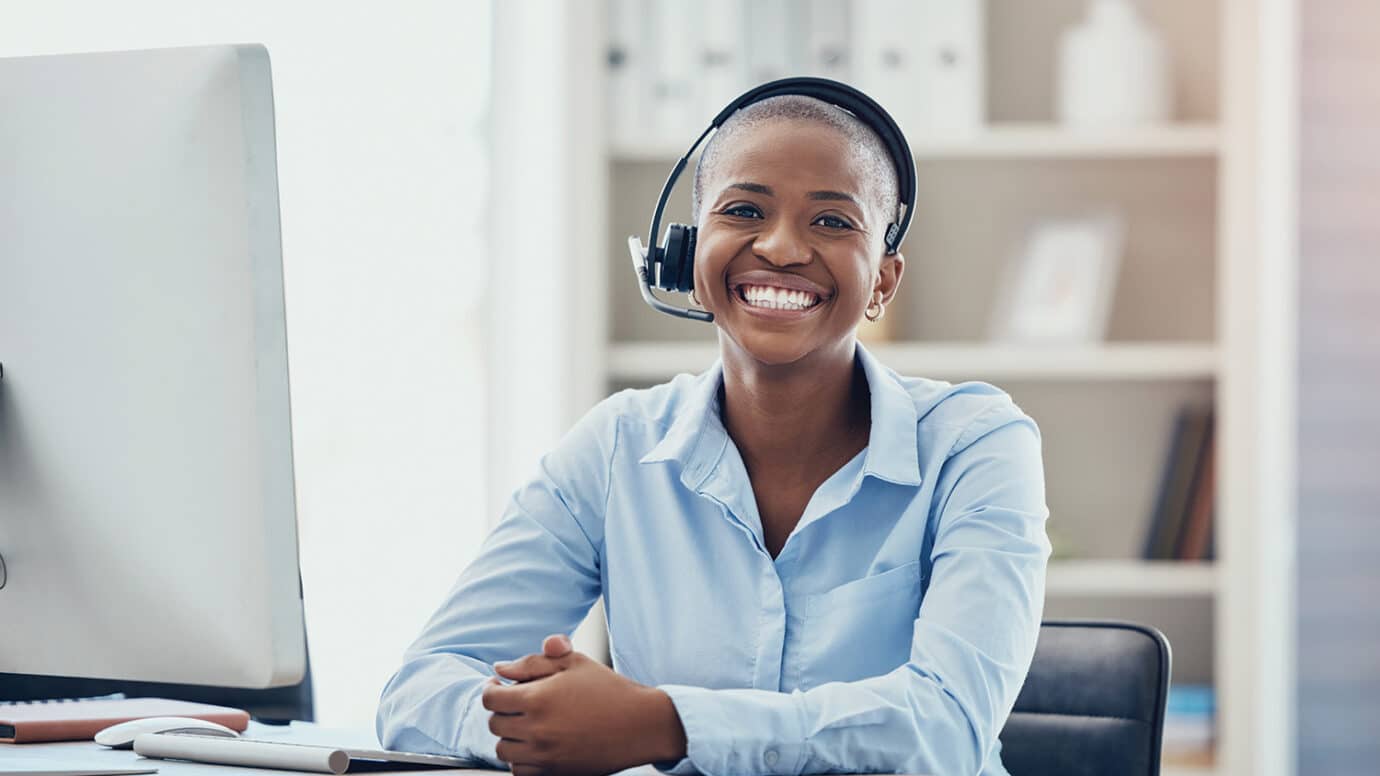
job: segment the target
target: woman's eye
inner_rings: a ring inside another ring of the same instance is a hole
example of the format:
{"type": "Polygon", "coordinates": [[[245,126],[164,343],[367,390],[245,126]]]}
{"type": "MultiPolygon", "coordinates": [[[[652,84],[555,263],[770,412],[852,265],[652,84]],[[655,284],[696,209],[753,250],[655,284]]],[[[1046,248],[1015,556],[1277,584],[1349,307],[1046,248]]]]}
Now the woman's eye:
{"type": "Polygon", "coordinates": [[[721,212],[726,215],[748,218],[757,218],[761,217],[761,213],[755,206],[744,204],[729,206],[721,212]]]}
{"type": "Polygon", "coordinates": [[[815,220],[816,222],[833,229],[853,229],[852,224],[848,221],[838,216],[832,215],[824,215],[815,220]]]}

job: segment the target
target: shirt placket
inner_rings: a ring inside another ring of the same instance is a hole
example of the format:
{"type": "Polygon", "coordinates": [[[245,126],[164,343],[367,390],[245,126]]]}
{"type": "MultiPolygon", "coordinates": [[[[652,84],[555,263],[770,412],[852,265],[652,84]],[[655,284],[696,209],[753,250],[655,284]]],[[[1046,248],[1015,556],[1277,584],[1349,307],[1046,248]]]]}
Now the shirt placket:
{"type": "Polygon", "coordinates": [[[784,590],[775,562],[765,548],[763,533],[746,470],[734,446],[727,441],[726,434],[706,478],[695,489],[700,495],[716,501],[724,518],[743,530],[745,540],[752,542],[755,550],[759,611],[753,677],[753,688],[780,692],[782,686],[783,660],[786,632],[786,614],[784,590]]]}

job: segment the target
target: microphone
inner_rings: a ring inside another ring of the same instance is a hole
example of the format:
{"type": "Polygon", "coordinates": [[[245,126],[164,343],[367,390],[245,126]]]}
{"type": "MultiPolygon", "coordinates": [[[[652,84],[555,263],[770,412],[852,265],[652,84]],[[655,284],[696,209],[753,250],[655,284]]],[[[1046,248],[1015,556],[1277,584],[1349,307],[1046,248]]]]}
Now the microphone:
{"type": "Polygon", "coordinates": [[[715,316],[707,311],[674,306],[659,299],[652,293],[649,275],[651,263],[647,261],[647,250],[638,236],[629,236],[628,246],[642,296],[648,305],[657,310],[675,316],[706,322],[712,322],[715,316]]]}

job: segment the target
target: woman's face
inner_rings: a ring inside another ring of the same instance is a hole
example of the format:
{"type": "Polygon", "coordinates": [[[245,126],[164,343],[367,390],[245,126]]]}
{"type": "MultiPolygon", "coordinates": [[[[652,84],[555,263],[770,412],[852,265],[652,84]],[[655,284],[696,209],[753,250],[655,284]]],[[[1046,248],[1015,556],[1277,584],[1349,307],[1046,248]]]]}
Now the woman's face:
{"type": "Polygon", "coordinates": [[[884,256],[883,234],[893,214],[881,213],[878,193],[870,190],[866,166],[843,134],[828,126],[779,118],[739,131],[731,147],[722,148],[711,176],[704,183],[694,267],[696,298],[715,315],[715,323],[733,344],[761,363],[786,365],[816,353],[826,355],[846,347],[849,356],[856,326],[879,291],[883,302],[892,300],[904,266],[900,254],[884,256]]]}

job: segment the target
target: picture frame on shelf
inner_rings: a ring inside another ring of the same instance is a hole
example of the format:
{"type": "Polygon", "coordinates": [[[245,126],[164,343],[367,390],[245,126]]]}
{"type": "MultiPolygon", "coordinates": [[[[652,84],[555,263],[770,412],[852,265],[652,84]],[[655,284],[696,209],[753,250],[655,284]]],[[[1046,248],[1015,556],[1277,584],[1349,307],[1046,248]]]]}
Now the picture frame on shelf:
{"type": "Polygon", "coordinates": [[[1119,212],[1108,209],[1039,218],[1029,227],[1005,268],[990,321],[989,336],[994,342],[1063,345],[1095,344],[1105,340],[1125,237],[1125,218],[1119,212]]]}

